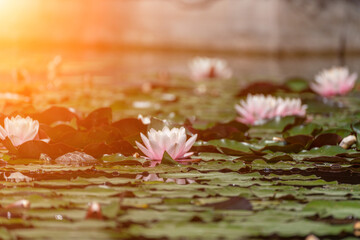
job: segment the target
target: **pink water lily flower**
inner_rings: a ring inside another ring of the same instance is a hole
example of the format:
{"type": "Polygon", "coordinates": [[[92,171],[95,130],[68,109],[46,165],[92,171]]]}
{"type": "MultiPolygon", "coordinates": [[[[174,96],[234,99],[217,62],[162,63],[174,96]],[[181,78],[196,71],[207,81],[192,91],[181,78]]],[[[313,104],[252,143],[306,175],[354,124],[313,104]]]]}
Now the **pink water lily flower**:
{"type": "Polygon", "coordinates": [[[199,81],[214,78],[219,78],[226,79],[231,78],[232,74],[231,70],[228,66],[225,60],[215,58],[197,57],[196,56],[189,64],[189,66],[191,74],[191,78],[195,81],[199,81]]]}
{"type": "Polygon", "coordinates": [[[188,152],[196,140],[197,136],[196,134],[187,140],[186,132],[184,127],[178,128],[172,128],[171,130],[167,127],[162,128],[164,129],[157,131],[151,128],[148,132],[148,137],[141,133],[141,137],[143,141],[144,145],[137,142],[135,143],[138,147],[149,159],[154,160],[161,160],[165,151],[175,160],[189,157],[194,153],[188,152]]]}
{"type": "Polygon", "coordinates": [[[350,74],[348,69],[344,67],[334,67],[328,70],[324,70],[315,76],[315,81],[310,84],[310,88],[315,92],[320,95],[324,97],[331,97],[337,95],[344,95],[351,91],[355,84],[357,78],[357,74],[355,73],[350,74]]]}
{"type": "Polygon", "coordinates": [[[19,116],[13,117],[10,120],[7,116],[4,121],[4,129],[1,125],[0,128],[0,137],[3,141],[6,137],[8,137],[14,146],[18,146],[28,141],[34,140],[38,133],[39,129],[39,122],[36,120],[34,120],[29,117],[24,118],[18,115],[19,116]]]}
{"type": "Polygon", "coordinates": [[[251,125],[258,125],[262,124],[271,119],[284,117],[287,116],[305,116],[307,107],[306,105],[302,105],[301,100],[297,98],[295,99],[276,97],[260,95],[248,95],[245,100],[241,100],[239,104],[235,105],[236,111],[241,116],[236,119],[240,122],[251,125]]]}

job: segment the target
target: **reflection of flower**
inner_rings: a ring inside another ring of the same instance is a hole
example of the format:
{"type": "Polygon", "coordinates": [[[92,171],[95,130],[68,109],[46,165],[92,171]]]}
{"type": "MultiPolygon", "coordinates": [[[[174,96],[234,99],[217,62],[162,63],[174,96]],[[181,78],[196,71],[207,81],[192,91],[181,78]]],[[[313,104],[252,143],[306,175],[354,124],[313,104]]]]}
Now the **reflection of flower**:
{"type": "Polygon", "coordinates": [[[0,99],[3,100],[22,101],[20,100],[24,101],[28,101],[29,99],[28,97],[20,95],[15,93],[7,92],[3,92],[1,93],[0,94],[0,99]]]}
{"type": "Polygon", "coordinates": [[[157,174],[151,173],[149,175],[145,176],[141,175],[137,175],[136,178],[137,179],[145,181],[156,182],[166,182],[168,183],[173,182],[177,184],[182,185],[194,183],[197,181],[191,179],[185,178],[176,178],[178,179],[170,178],[165,179],[161,177],[160,178],[157,174]]]}
{"type": "Polygon", "coordinates": [[[350,74],[348,69],[343,67],[334,67],[328,70],[324,70],[317,75],[314,82],[310,84],[311,89],[318,94],[325,97],[329,97],[337,95],[344,95],[351,91],[355,84],[357,77],[357,73],[350,74]]]}
{"type": "Polygon", "coordinates": [[[34,120],[29,117],[23,118],[21,116],[17,116],[14,118],[13,116],[10,120],[7,116],[4,121],[4,129],[1,125],[0,128],[0,138],[4,140],[7,136],[9,138],[14,146],[18,146],[24,143],[25,142],[33,140],[36,136],[38,132],[39,128],[39,122],[36,120],[34,120]]]}
{"type": "Polygon", "coordinates": [[[188,152],[194,143],[197,137],[197,135],[192,136],[191,138],[186,141],[186,133],[184,127],[178,128],[172,128],[171,130],[167,127],[162,128],[164,129],[157,131],[151,128],[148,134],[148,138],[143,134],[141,132],[141,137],[143,141],[144,145],[137,142],[136,143],[138,147],[149,159],[156,160],[161,160],[165,151],[171,156],[174,160],[188,157],[192,155],[192,152],[188,152]]]}
{"type": "Polygon", "coordinates": [[[246,124],[256,125],[263,124],[267,120],[280,117],[291,116],[295,115],[298,116],[305,116],[307,106],[302,104],[300,99],[293,99],[268,96],[260,95],[248,95],[246,100],[242,100],[235,107],[240,117],[237,118],[237,120],[246,124]]]}
{"type": "Polygon", "coordinates": [[[62,62],[62,57],[59,55],[58,55],[54,57],[54,59],[49,62],[47,68],[48,66],[48,79],[50,80],[54,80],[57,76],[59,74],[59,70],[62,62]]]}
{"type": "Polygon", "coordinates": [[[191,76],[194,81],[198,81],[206,79],[215,78],[219,78],[226,79],[231,78],[232,74],[231,70],[228,66],[225,60],[214,58],[196,57],[198,58],[194,58],[189,64],[189,67],[191,72],[191,76]]]}

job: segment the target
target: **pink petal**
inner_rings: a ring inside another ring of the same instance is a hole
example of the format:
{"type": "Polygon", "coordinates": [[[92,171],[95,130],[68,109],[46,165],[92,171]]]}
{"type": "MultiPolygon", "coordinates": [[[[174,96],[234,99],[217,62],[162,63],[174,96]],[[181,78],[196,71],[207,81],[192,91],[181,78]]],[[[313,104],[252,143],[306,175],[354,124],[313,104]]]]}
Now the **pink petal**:
{"type": "Polygon", "coordinates": [[[137,142],[135,142],[137,146],[145,155],[151,159],[153,159],[153,154],[141,144],[136,141],[137,142]]]}

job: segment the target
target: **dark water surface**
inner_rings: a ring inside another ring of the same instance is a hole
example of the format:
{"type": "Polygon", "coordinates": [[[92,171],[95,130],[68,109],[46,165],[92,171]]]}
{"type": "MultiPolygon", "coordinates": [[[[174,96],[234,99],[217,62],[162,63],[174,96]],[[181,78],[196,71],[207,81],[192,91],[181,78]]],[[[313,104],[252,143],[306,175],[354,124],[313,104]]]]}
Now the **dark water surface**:
{"type": "MultiPolygon", "coordinates": [[[[221,53],[211,53],[183,52],[179,51],[173,52],[158,51],[114,50],[100,50],[90,49],[68,50],[22,50],[15,48],[0,50],[0,76],[3,80],[11,78],[11,70],[15,68],[26,68],[35,79],[40,79],[45,76],[47,63],[57,55],[62,56],[63,62],[61,70],[62,74],[74,77],[89,74],[101,82],[113,84],[127,84],[135,81],[144,81],[146,75],[164,71],[177,75],[188,76],[188,63],[193,57],[200,56],[218,57],[226,59],[234,72],[234,76],[240,81],[245,81],[263,79],[268,79],[280,81],[287,77],[300,76],[311,80],[316,73],[323,69],[339,65],[339,61],[337,56],[304,56],[300,57],[292,56],[281,57],[263,56],[247,56],[240,53],[227,54],[221,53]]],[[[360,72],[360,56],[349,56],[346,60],[346,65],[353,71],[360,72]]]]}

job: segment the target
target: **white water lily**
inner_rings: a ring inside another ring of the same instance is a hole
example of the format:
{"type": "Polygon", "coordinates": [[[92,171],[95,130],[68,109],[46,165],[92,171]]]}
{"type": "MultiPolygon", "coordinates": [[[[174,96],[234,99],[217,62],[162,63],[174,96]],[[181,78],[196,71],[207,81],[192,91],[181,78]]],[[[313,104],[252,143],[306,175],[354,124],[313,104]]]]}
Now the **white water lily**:
{"type": "Polygon", "coordinates": [[[1,125],[0,128],[0,137],[3,141],[6,137],[8,137],[14,146],[18,146],[28,141],[34,140],[38,133],[39,129],[39,122],[29,117],[24,118],[18,115],[19,116],[13,117],[10,120],[7,116],[4,121],[4,129],[1,125]]]}
{"type": "Polygon", "coordinates": [[[168,127],[164,127],[162,130],[156,131],[155,129],[151,129],[148,132],[148,137],[141,133],[141,137],[143,141],[144,145],[137,142],[135,143],[138,147],[149,159],[154,160],[161,160],[165,151],[175,160],[189,157],[194,153],[188,152],[196,140],[197,134],[193,135],[192,137],[187,140],[186,132],[184,127],[178,128],[172,128],[171,131],[168,127]]]}
{"type": "Polygon", "coordinates": [[[325,70],[316,75],[314,82],[310,83],[310,87],[313,91],[322,96],[327,97],[331,97],[337,95],[344,95],[351,91],[355,84],[357,78],[357,74],[355,73],[350,74],[348,68],[342,67],[333,67],[333,68],[325,70]]]}
{"type": "Polygon", "coordinates": [[[215,58],[197,57],[196,56],[189,64],[189,66],[191,74],[191,78],[195,81],[206,80],[204,79],[219,78],[226,79],[231,78],[232,74],[231,70],[228,66],[226,61],[222,59],[215,58]]]}
{"type": "Polygon", "coordinates": [[[236,119],[239,121],[246,124],[257,125],[265,123],[268,120],[288,116],[305,116],[307,107],[306,105],[302,105],[301,100],[297,98],[294,99],[269,96],[259,95],[251,95],[249,94],[245,100],[241,100],[239,104],[235,105],[236,110],[240,116],[236,119]]]}

